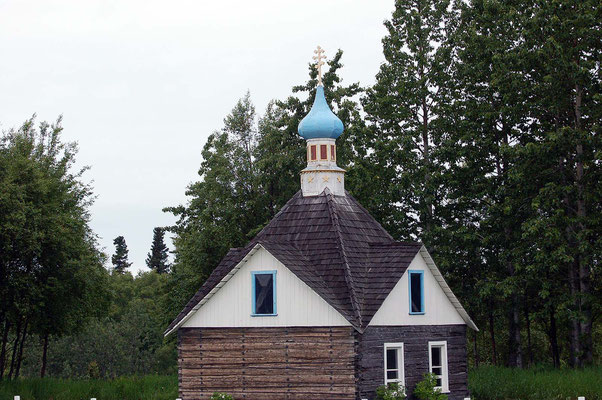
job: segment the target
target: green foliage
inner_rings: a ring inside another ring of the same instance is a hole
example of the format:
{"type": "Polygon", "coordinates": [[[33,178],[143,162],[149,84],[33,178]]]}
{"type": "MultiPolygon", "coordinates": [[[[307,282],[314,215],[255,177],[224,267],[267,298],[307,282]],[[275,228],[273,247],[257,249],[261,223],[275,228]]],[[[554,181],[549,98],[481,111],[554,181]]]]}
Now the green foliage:
{"type": "MultiPolygon", "coordinates": [[[[102,266],[103,256],[97,249],[96,238],[89,226],[89,208],[93,200],[92,188],[81,180],[85,169],[73,171],[77,149],[75,143],[64,143],[61,139],[61,119],[52,125],[42,122],[36,130],[34,117],[17,129],[4,132],[0,138],[0,257],[0,326],[3,349],[10,334],[13,338],[13,346],[27,341],[28,335],[63,335],[76,332],[91,318],[102,314],[107,305],[106,272],[102,266]]],[[[10,357],[0,357],[0,377],[6,372],[13,377],[18,375],[21,364],[20,352],[10,357]],[[15,369],[6,367],[9,361],[14,361],[15,369]]]]}
{"type": "Polygon", "coordinates": [[[158,274],[168,273],[170,266],[168,260],[168,249],[164,242],[164,229],[159,227],[155,227],[153,231],[153,239],[150,252],[147,257],[146,262],[147,266],[152,270],[155,270],[158,274]]]}
{"type": "Polygon", "coordinates": [[[396,382],[395,382],[384,385],[379,386],[376,390],[377,400],[402,400],[406,399],[405,387],[396,382]]]}
{"type": "Polygon", "coordinates": [[[474,400],[508,400],[512,399],[531,400],[558,400],[575,399],[580,396],[584,396],[588,400],[602,399],[602,366],[573,370],[565,369],[533,368],[523,370],[489,366],[472,369],[469,374],[469,389],[474,400]]]}
{"type": "Polygon", "coordinates": [[[435,375],[431,373],[425,373],[422,381],[418,382],[415,387],[413,393],[418,399],[423,400],[447,400],[447,395],[443,394],[440,388],[436,388],[437,384],[437,379],[435,375]]]}
{"type": "Polygon", "coordinates": [[[87,377],[91,379],[96,379],[100,378],[100,370],[97,362],[96,361],[92,361],[88,364],[87,373],[87,377]]]}
{"type": "Polygon", "coordinates": [[[234,400],[232,396],[224,393],[216,392],[211,396],[210,400],[234,400]]]}
{"type": "MultiPolygon", "coordinates": [[[[151,271],[141,273],[134,278],[129,273],[111,275],[108,284],[111,294],[111,305],[106,316],[92,320],[76,334],[59,337],[51,336],[49,341],[47,374],[52,377],[71,378],[112,378],[137,374],[157,373],[162,374],[171,374],[177,371],[176,361],[177,357],[174,338],[164,342],[163,333],[166,326],[162,304],[162,299],[166,294],[168,276],[151,271]]],[[[31,341],[25,352],[21,374],[29,377],[38,375],[41,349],[36,341],[31,341]]]]}
{"type": "Polygon", "coordinates": [[[114,267],[113,272],[117,274],[124,274],[128,268],[133,264],[128,261],[129,250],[127,249],[127,245],[123,236],[119,236],[114,239],[113,243],[115,246],[115,252],[111,259],[112,263],[114,267]]]}
{"type": "Polygon", "coordinates": [[[124,377],[108,380],[89,379],[73,380],[50,378],[30,378],[13,381],[0,381],[0,399],[11,399],[17,394],[24,400],[77,400],[95,398],[102,400],[174,400],[178,395],[178,379],[176,375],[170,376],[147,375],[139,377],[124,377]]]}

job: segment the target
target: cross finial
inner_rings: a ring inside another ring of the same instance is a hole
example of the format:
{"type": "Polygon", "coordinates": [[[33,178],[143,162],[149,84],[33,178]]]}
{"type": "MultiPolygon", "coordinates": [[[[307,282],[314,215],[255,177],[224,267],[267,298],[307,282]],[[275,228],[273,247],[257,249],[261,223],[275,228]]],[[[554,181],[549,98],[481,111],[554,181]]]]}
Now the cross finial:
{"type": "Polygon", "coordinates": [[[322,61],[326,58],[324,55],[324,51],[319,45],[316,50],[313,51],[316,55],[312,57],[316,62],[316,66],[318,73],[318,85],[323,86],[322,79],[322,65],[324,65],[324,61],[322,61]]]}

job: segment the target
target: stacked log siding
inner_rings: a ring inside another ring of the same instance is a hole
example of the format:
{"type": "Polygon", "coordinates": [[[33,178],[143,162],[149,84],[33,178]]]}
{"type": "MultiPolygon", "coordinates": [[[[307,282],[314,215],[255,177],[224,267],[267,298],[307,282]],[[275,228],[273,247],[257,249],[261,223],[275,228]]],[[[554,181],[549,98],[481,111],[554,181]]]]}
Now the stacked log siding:
{"type": "Polygon", "coordinates": [[[354,329],[350,327],[295,327],[291,328],[180,328],[178,336],[180,398],[184,400],[194,400],[209,399],[214,392],[223,392],[233,395],[235,399],[272,400],[281,399],[356,399],[355,362],[355,340],[354,329]]]}
{"type": "Polygon", "coordinates": [[[415,386],[429,370],[428,341],[447,341],[449,391],[448,396],[449,400],[461,400],[469,396],[467,385],[468,373],[467,369],[466,330],[466,325],[446,325],[424,326],[416,326],[369,326],[362,335],[358,334],[359,355],[358,370],[358,382],[360,398],[374,400],[376,388],[384,383],[384,343],[404,343],[404,360],[405,382],[409,399],[413,399],[412,392],[415,386]]]}

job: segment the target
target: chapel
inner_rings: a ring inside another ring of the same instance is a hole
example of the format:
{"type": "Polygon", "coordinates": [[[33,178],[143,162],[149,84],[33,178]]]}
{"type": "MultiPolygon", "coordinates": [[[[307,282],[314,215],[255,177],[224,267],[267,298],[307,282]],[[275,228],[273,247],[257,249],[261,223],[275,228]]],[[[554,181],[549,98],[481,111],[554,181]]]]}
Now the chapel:
{"type": "Polygon", "coordinates": [[[410,399],[415,385],[429,371],[436,376],[438,387],[452,400],[468,398],[466,336],[468,328],[478,330],[453,293],[424,245],[419,242],[396,241],[345,189],[345,170],[337,166],[336,140],[343,132],[344,126],[328,105],[321,79],[323,50],[318,47],[316,54],[319,81],[312,109],[298,126],[298,132],[306,141],[307,167],[300,172],[301,190],[290,199],[273,219],[244,247],[231,249],[165,332],[178,337],[179,393],[183,400],[209,399],[214,392],[228,393],[236,399],[264,400],[295,399],[375,399],[377,387],[392,382],[403,384],[410,399]]]}

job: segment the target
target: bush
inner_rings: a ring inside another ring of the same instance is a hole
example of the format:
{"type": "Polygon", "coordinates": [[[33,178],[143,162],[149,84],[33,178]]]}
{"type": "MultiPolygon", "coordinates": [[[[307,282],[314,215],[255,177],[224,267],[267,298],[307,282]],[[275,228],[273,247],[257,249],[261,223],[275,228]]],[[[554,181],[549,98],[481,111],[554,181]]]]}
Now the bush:
{"type": "Polygon", "coordinates": [[[397,383],[389,383],[387,386],[383,385],[378,387],[376,391],[377,397],[378,400],[402,400],[406,399],[405,387],[397,383]]]}
{"type": "Polygon", "coordinates": [[[440,391],[442,389],[436,388],[436,377],[433,373],[424,374],[424,379],[417,384],[415,388],[413,393],[418,399],[425,400],[447,400],[447,396],[440,391]]]}
{"type": "Polygon", "coordinates": [[[210,400],[234,400],[232,396],[224,393],[216,392],[211,396],[210,400]]]}

